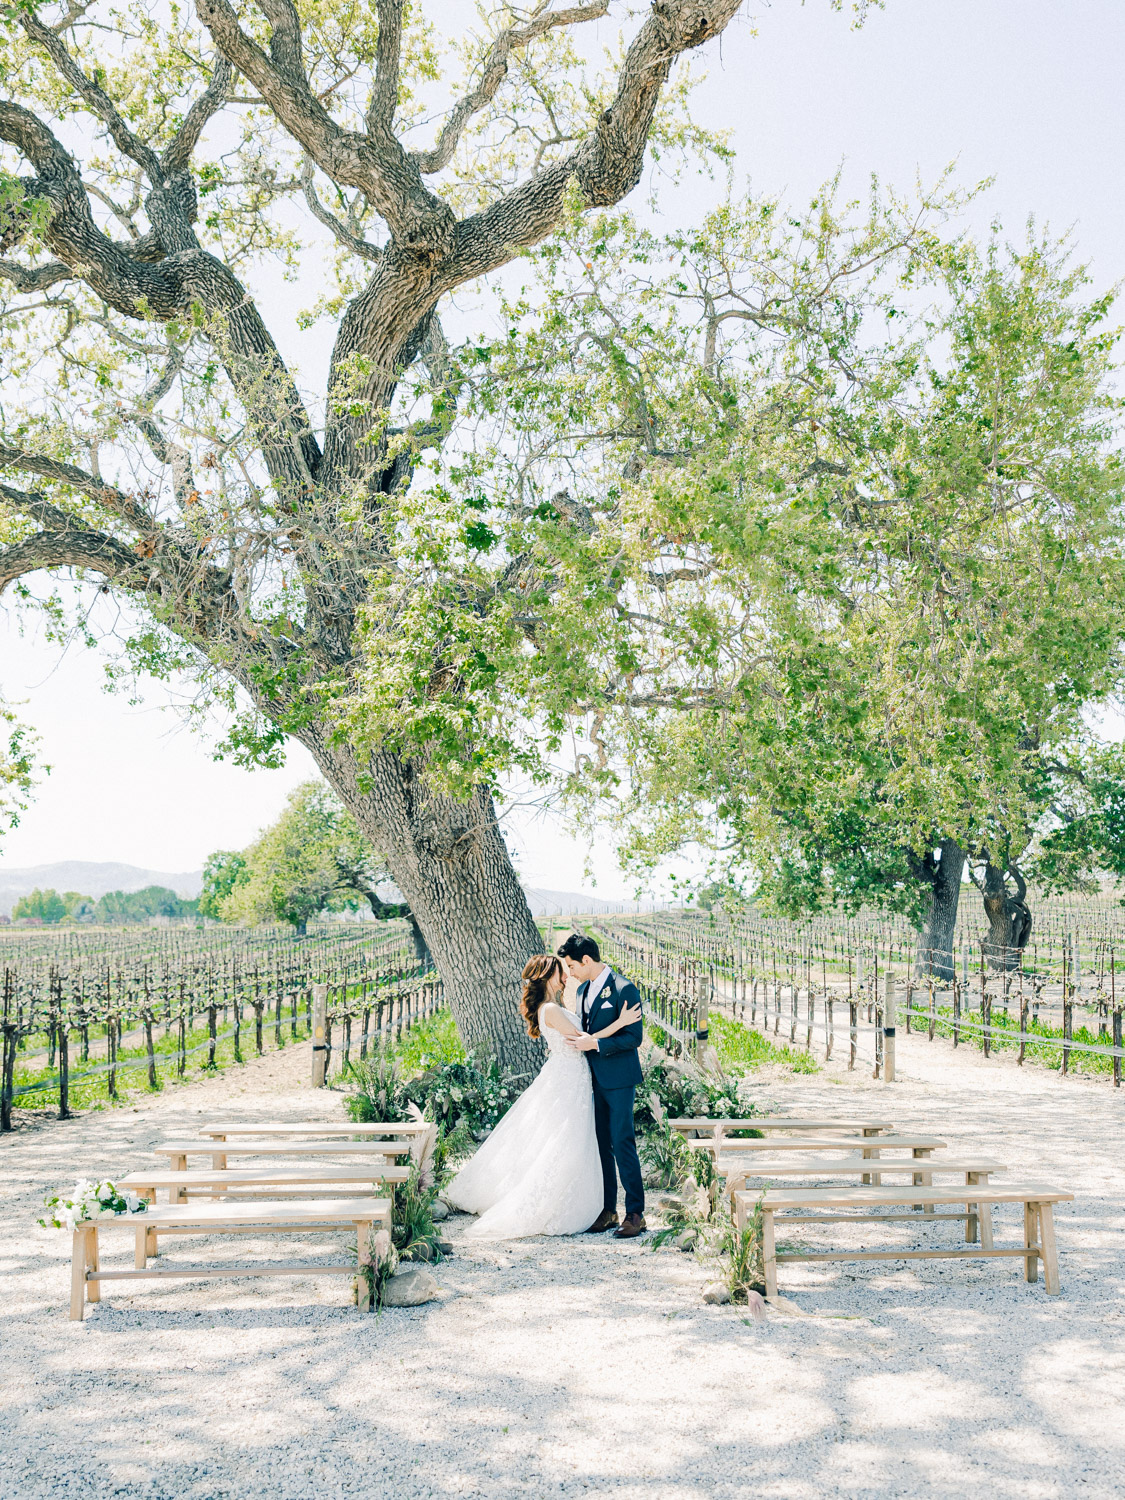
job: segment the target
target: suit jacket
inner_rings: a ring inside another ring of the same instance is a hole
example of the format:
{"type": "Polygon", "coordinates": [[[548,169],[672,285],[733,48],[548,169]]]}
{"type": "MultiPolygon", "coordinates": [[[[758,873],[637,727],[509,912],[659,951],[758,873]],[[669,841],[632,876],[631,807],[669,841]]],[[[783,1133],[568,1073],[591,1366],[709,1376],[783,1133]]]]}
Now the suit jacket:
{"type": "MultiPolygon", "coordinates": [[[[643,1037],[643,1021],[638,1021],[601,1040],[597,1049],[586,1052],[595,1083],[604,1091],[638,1086],[643,1080],[638,1053],[643,1037]]],[[[641,1005],[639,993],[633,983],[612,970],[596,995],[591,996],[588,1007],[583,1006],[588,986],[585,982],[577,988],[580,1013],[584,1007],[588,1012],[583,1020],[584,1031],[592,1034],[611,1023],[627,1005],[641,1005]]]]}

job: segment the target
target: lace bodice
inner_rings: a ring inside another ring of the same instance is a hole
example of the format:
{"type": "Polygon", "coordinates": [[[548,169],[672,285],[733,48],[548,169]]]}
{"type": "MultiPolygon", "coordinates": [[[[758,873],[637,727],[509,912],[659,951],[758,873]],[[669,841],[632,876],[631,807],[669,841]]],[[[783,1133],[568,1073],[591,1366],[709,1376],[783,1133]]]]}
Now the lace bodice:
{"type": "MultiPolygon", "coordinates": [[[[541,1025],[540,1030],[547,1044],[549,1055],[552,1059],[561,1056],[578,1060],[585,1064],[584,1054],[575,1051],[566,1042],[566,1033],[559,1031],[548,1025],[541,1025]]],[[[566,1008],[553,1002],[549,1003],[541,1008],[540,1015],[546,1010],[560,1011],[569,1018],[577,1030],[581,1030],[580,1022],[573,1012],[566,1008]]]]}

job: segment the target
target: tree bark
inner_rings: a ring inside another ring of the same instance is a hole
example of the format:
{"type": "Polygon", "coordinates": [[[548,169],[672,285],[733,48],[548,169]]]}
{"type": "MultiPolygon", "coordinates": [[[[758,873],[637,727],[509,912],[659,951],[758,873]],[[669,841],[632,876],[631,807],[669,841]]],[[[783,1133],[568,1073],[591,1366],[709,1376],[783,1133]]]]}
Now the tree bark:
{"type": "Polygon", "coordinates": [[[1032,916],[1026,898],[1026,883],[1017,869],[1011,868],[1007,871],[988,862],[985,866],[982,893],[984,909],[989,922],[989,935],[982,946],[990,967],[1004,972],[1018,968],[1032,929],[1032,916]],[[1016,884],[1016,893],[1009,892],[1007,882],[1009,873],[1016,884]]]}
{"type": "Polygon", "coordinates": [[[519,1015],[520,977],[524,963],[544,946],[501,834],[490,794],[481,787],[466,804],[426,792],[420,764],[382,752],[361,761],[351,747],[311,727],[300,736],[325,776],[375,846],[404,897],[439,970],[458,1029],[468,1049],[493,1054],[506,1074],[533,1074],[543,1062],[543,1044],[528,1037],[519,1015]]]}
{"type": "Polygon", "coordinates": [[[917,973],[949,981],[955,978],[953,943],[966,855],[954,839],[945,839],[939,844],[939,856],[927,855],[921,874],[931,888],[929,909],[918,947],[917,973]]]}

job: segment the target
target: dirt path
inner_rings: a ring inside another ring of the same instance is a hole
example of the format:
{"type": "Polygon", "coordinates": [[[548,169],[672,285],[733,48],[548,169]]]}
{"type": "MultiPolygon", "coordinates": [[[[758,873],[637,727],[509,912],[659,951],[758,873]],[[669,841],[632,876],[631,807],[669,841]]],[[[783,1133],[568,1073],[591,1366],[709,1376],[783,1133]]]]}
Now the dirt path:
{"type": "MultiPolygon", "coordinates": [[[[21,1131],[0,1143],[4,1282],[0,1495],[91,1497],[362,1497],[608,1495],[659,1500],[736,1496],[820,1497],[977,1496],[1046,1500],[1119,1494],[1125,1431],[1125,1099],[1104,1083],[1070,1079],[899,1036],[900,1083],[889,1089],[857,1073],[759,1077],[753,1091],[789,1110],[883,1110],[899,1124],[942,1133],[954,1149],[983,1148],[1018,1171],[1075,1188],[1079,1198],[1058,1216],[1063,1297],[1024,1286],[1016,1262],[879,1263],[784,1269],[782,1290],[804,1313],[748,1324],[738,1309],[703,1306],[698,1292],[710,1273],[690,1256],[582,1237],[467,1251],[440,1268],[440,1302],[363,1318],[350,1307],[342,1278],[113,1284],[82,1326],[67,1322],[67,1236],[33,1226],[43,1192],[138,1163],[161,1135],[192,1129],[201,1111],[289,1118],[340,1117],[339,1095],[307,1090],[308,1048],[302,1044],[135,1107],[21,1131]]],[[[277,1253],[268,1243],[239,1245],[239,1253],[277,1253]]],[[[129,1236],[120,1235],[114,1257],[128,1264],[129,1236]]]]}

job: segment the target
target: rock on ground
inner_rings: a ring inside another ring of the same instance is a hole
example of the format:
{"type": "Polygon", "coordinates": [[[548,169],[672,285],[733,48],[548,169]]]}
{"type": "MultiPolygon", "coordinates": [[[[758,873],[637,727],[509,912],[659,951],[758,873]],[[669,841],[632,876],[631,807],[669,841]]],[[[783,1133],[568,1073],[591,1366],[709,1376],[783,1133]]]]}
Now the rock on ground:
{"type": "Polygon", "coordinates": [[[384,1307],[414,1307],[430,1302],[438,1295],[439,1287],[433,1275],[422,1265],[401,1265],[387,1281],[384,1288],[384,1307]]]}

